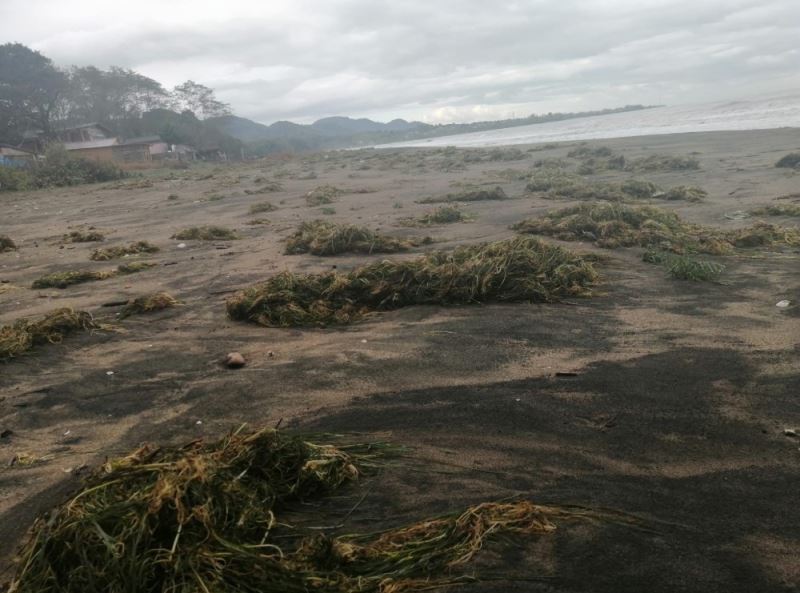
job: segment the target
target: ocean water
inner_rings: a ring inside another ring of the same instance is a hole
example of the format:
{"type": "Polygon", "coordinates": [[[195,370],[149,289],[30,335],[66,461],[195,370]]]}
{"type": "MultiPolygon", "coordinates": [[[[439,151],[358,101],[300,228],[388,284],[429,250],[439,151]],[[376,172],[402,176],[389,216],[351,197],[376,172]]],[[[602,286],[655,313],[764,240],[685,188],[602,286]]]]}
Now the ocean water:
{"type": "Polygon", "coordinates": [[[377,147],[479,147],[607,138],[708,131],[765,129],[789,127],[800,127],[800,94],[751,100],[743,100],[695,105],[670,106],[638,111],[568,120],[447,136],[382,145],[377,147]]]}

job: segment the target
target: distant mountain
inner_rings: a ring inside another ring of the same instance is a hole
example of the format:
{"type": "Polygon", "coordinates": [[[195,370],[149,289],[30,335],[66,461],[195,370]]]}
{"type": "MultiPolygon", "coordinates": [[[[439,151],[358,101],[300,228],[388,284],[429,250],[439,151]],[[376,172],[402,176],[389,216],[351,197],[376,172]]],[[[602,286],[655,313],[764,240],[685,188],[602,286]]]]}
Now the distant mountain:
{"type": "Polygon", "coordinates": [[[397,132],[433,127],[419,122],[411,122],[401,119],[395,119],[388,123],[377,122],[364,118],[355,119],[341,116],[327,117],[316,121],[309,125],[303,125],[285,121],[276,122],[268,126],[237,116],[229,115],[205,120],[222,131],[245,142],[254,142],[273,139],[301,138],[306,139],[340,138],[344,139],[368,133],[397,132]]]}
{"type": "Polygon", "coordinates": [[[401,131],[432,127],[420,122],[411,122],[401,119],[395,119],[388,123],[382,123],[373,121],[365,118],[356,119],[340,117],[329,117],[318,120],[311,124],[311,127],[323,134],[331,136],[353,136],[358,134],[401,131]]]}
{"type": "Polygon", "coordinates": [[[476,122],[465,124],[451,124],[431,125],[420,122],[395,119],[387,123],[383,123],[364,118],[355,119],[341,116],[327,117],[306,125],[283,121],[266,125],[244,118],[231,115],[207,119],[205,122],[227,135],[245,142],[251,155],[260,155],[275,152],[290,152],[362,146],[510,127],[645,109],[650,107],[636,104],[619,108],[575,113],[552,113],[505,120],[476,122]]]}

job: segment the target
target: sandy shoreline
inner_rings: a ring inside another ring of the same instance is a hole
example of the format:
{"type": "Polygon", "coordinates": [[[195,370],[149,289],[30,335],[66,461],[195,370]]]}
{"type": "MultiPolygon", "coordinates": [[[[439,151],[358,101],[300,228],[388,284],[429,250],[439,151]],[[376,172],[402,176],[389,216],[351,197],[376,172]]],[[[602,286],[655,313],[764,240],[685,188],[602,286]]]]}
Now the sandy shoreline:
{"type": "MultiPolygon", "coordinates": [[[[411,253],[514,236],[508,225],[571,203],[524,195],[524,181],[511,179],[505,170],[529,171],[535,158],[564,157],[573,141],[516,161],[466,163],[464,169],[424,163],[424,149],[403,149],[392,166],[349,153],[177,171],[148,173],[147,181],[0,194],[3,233],[15,239],[20,251],[0,254],[0,281],[17,287],[0,292],[0,325],[66,305],[87,310],[116,328],[73,338],[0,366],[0,429],[14,433],[0,442],[0,561],[5,568],[31,520],[79,484],[69,470],[125,452],[143,441],[177,443],[201,436],[216,437],[241,422],[276,424],[302,431],[352,432],[413,447],[420,464],[391,469],[381,484],[371,486],[363,510],[385,521],[417,518],[478,501],[513,496],[615,510],[636,515],[655,528],[649,532],[616,525],[569,525],[552,539],[532,542],[493,570],[517,575],[552,574],[545,584],[481,585],[479,591],[794,591],[800,581],[797,486],[800,481],[800,441],[783,436],[784,427],[800,428],[800,312],[775,308],[777,300],[800,301],[800,259],[796,249],[725,257],[725,284],[696,284],[669,280],[661,268],[641,262],[641,249],[600,250],[588,243],[563,245],[609,255],[596,296],[573,304],[413,307],[377,315],[349,327],[325,329],[269,329],[228,320],[223,305],[230,292],[282,270],[317,271],[348,268],[381,257],[283,255],[283,242],[300,221],[316,218],[362,224],[401,237],[430,235],[440,242],[411,253]],[[135,275],[59,289],[31,290],[30,283],[43,274],[69,268],[105,270],[119,263],[88,261],[95,244],[61,244],[64,232],[92,226],[108,234],[104,247],[145,239],[162,248],[148,260],[160,266],[135,275]],[[500,185],[513,200],[465,204],[475,221],[423,229],[398,226],[398,221],[431,209],[415,199],[455,191],[461,183],[500,185]],[[158,290],[167,290],[185,304],[181,307],[116,323],[113,309],[102,304],[158,290]],[[241,241],[180,241],[169,238],[181,228],[215,223],[240,231],[241,241]],[[305,193],[326,182],[348,190],[327,213],[305,204],[305,193]],[[242,351],[249,364],[238,372],[225,369],[218,361],[230,350],[242,351]],[[5,467],[21,451],[48,458],[31,467],[5,467]],[[252,196],[260,178],[279,180],[283,191],[252,196]],[[248,215],[248,206],[267,200],[279,209],[262,215],[248,215]],[[264,216],[270,224],[248,225],[249,220],[264,216]]],[[[642,175],[661,185],[698,185],[710,193],[702,203],[658,203],[695,223],[735,229],[753,221],[725,218],[800,190],[800,174],[772,167],[779,156],[800,149],[800,129],[667,135],[595,141],[632,157],[655,153],[697,156],[700,170],[642,175]]],[[[769,221],[797,227],[800,219],[776,218],[769,221]]],[[[595,177],[610,180],[626,177],[613,171],[595,177]]]]}

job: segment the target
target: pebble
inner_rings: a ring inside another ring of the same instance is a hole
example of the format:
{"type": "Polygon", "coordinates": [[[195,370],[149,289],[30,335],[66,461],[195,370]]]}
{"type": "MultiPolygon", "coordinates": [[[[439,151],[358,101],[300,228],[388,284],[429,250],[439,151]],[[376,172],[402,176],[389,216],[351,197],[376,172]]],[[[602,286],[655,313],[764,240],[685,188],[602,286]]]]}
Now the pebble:
{"type": "Polygon", "coordinates": [[[225,359],[225,363],[228,368],[239,368],[244,366],[246,362],[242,354],[238,352],[231,352],[226,355],[225,359]]]}

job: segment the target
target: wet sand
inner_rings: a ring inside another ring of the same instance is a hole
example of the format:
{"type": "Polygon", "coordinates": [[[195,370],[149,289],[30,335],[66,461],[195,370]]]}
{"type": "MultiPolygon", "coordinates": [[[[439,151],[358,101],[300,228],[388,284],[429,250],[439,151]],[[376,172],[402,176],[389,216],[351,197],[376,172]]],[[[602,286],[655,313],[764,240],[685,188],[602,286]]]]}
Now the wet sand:
{"type": "MultiPolygon", "coordinates": [[[[645,529],[608,521],[566,524],[553,536],[527,541],[496,560],[491,573],[519,577],[548,576],[538,582],[487,582],[472,591],[710,592],[797,591],[800,581],[798,486],[800,479],[800,439],[784,436],[784,428],[800,428],[800,256],[796,250],[750,252],[714,260],[727,264],[722,284],[671,281],[660,267],[641,262],[641,249],[600,250],[588,243],[563,243],[574,249],[608,255],[595,296],[554,305],[524,304],[409,308],[378,314],[352,326],[323,329],[270,329],[228,320],[223,304],[231,292],[283,269],[302,271],[343,270],[382,256],[283,256],[282,243],[300,221],[316,218],[361,224],[401,237],[430,235],[438,242],[411,253],[513,236],[509,224],[572,203],[525,195],[524,183],[503,170],[529,171],[535,158],[562,157],[576,143],[564,143],[517,161],[450,163],[421,149],[391,151],[376,159],[361,151],[147,173],[145,180],[0,195],[0,233],[13,237],[20,250],[0,255],[0,324],[67,305],[91,312],[110,329],[67,339],[0,366],[0,429],[13,433],[0,441],[0,546],[1,582],[10,579],[10,558],[33,519],[79,485],[71,470],[126,452],[144,441],[175,444],[203,436],[214,438],[241,423],[280,425],[296,431],[356,433],[358,439],[383,439],[411,447],[410,459],[360,487],[366,495],[357,515],[369,518],[368,529],[410,521],[485,500],[516,496],[536,501],[613,510],[637,517],[645,529]],[[137,274],[59,289],[31,290],[30,283],[43,274],[68,269],[106,270],[126,261],[90,262],[93,248],[147,239],[162,249],[146,259],[160,266],[137,274]],[[475,221],[420,229],[398,226],[398,220],[432,209],[415,200],[458,190],[462,183],[501,185],[512,200],[465,204],[475,221]],[[165,289],[184,303],[181,307],[118,322],[108,302],[165,289]],[[176,241],[169,237],[184,227],[214,223],[238,230],[238,241],[176,241]],[[334,215],[306,205],[304,193],[327,182],[349,191],[332,204],[334,215]],[[62,244],[63,233],[92,226],[108,234],[105,243],[62,244]],[[230,350],[242,351],[249,364],[233,372],[219,363],[230,350]],[[20,451],[47,458],[36,465],[6,467],[20,451]],[[284,190],[260,195],[246,194],[264,184],[258,177],[282,182],[284,190]],[[279,210],[251,216],[249,205],[267,200],[279,210]],[[786,310],[774,305],[784,298],[794,303],[786,310]],[[269,224],[247,225],[253,218],[268,218],[269,224]]],[[[710,193],[702,204],[653,202],[694,222],[732,229],[753,222],[724,215],[770,203],[778,196],[800,192],[800,174],[771,166],[783,154],[800,149],[800,129],[763,131],[689,134],[598,141],[632,158],[654,152],[698,157],[701,170],[638,175],[663,185],[699,185],[710,193]]],[[[798,226],[798,219],[770,218],[770,222],[798,226]]],[[[622,178],[608,172],[597,179],[622,178]]]]}

